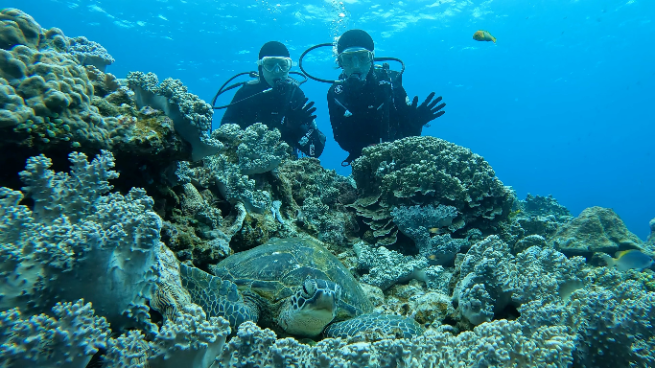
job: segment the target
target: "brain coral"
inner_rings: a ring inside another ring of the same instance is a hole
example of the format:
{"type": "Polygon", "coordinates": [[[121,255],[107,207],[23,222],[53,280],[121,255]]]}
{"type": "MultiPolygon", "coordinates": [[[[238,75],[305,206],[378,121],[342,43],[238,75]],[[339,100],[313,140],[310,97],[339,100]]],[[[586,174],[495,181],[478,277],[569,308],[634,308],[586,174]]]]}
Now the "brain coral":
{"type": "Polygon", "coordinates": [[[411,137],[390,143],[382,143],[364,150],[364,155],[352,164],[353,176],[356,182],[360,197],[353,206],[371,228],[379,246],[395,244],[398,230],[392,219],[391,212],[394,207],[401,206],[440,204],[455,207],[460,214],[453,222],[459,223],[457,232],[462,234],[472,228],[488,231],[493,230],[497,224],[506,221],[515,198],[514,192],[500,181],[491,167],[482,157],[465,148],[435,137],[425,136],[421,137],[411,137]]]}

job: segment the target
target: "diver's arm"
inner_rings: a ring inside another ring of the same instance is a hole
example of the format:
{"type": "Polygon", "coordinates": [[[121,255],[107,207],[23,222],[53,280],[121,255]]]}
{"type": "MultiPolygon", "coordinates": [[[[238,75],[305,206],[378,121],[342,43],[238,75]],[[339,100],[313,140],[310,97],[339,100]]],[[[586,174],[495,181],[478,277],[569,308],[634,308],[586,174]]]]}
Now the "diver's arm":
{"type": "Polygon", "coordinates": [[[326,138],[324,134],[317,128],[315,121],[316,116],[312,114],[317,110],[313,106],[313,102],[309,102],[304,93],[300,88],[296,86],[291,95],[284,119],[284,123],[280,130],[282,139],[291,144],[306,155],[312,157],[319,157],[324,149],[326,138]]]}
{"type": "Polygon", "coordinates": [[[399,76],[394,88],[395,96],[394,94],[395,107],[399,115],[400,122],[399,131],[400,136],[398,139],[413,136],[421,136],[423,126],[416,120],[416,117],[408,103],[408,95],[402,84],[402,76],[399,76]]]}
{"type": "Polygon", "coordinates": [[[357,157],[361,154],[361,151],[366,145],[363,138],[368,133],[364,131],[363,126],[355,117],[351,116],[344,106],[338,102],[334,93],[330,90],[328,93],[328,105],[330,120],[333,130],[335,140],[343,150],[349,152],[350,156],[357,157]]]}

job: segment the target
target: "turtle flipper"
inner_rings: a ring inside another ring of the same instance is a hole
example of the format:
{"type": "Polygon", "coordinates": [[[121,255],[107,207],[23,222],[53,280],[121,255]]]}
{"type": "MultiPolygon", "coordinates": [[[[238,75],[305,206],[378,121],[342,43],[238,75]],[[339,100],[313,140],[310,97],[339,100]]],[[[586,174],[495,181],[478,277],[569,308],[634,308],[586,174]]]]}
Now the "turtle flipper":
{"type": "Polygon", "coordinates": [[[192,302],[201,306],[207,315],[207,318],[220,316],[228,320],[233,331],[237,330],[239,325],[246,321],[252,321],[256,323],[259,318],[258,308],[246,302],[235,284],[229,281],[221,279],[194,267],[188,266],[182,263],[180,266],[180,276],[182,284],[188,291],[191,297],[192,302]]]}
{"type": "Polygon", "coordinates": [[[396,315],[389,315],[374,313],[369,313],[344,321],[331,324],[324,331],[325,337],[340,338],[356,338],[364,340],[371,341],[387,338],[409,338],[423,334],[423,329],[414,319],[396,315]]]}

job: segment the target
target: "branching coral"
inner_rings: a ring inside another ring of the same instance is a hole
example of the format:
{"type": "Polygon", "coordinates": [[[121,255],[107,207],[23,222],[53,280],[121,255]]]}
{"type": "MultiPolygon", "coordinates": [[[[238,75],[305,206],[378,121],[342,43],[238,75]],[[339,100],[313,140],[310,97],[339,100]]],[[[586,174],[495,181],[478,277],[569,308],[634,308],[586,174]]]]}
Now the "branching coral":
{"type": "Polygon", "coordinates": [[[57,303],[52,309],[52,317],[44,314],[34,315],[27,319],[23,319],[20,311],[17,307],[0,313],[0,355],[3,367],[59,367],[82,368],[86,366],[96,352],[107,347],[107,340],[110,332],[109,325],[105,319],[95,316],[90,303],[84,304],[83,299],[73,303],[57,303]]]}
{"type": "Polygon", "coordinates": [[[147,301],[151,296],[153,283],[156,279],[155,266],[161,243],[158,236],[163,222],[152,210],[153,201],[141,189],[134,189],[124,196],[118,193],[109,193],[111,187],[107,181],[116,177],[111,153],[105,151],[91,163],[87,163],[85,154],[74,153],[69,156],[73,167],[70,174],[49,171],[51,161],[43,156],[34,157],[29,160],[26,169],[21,175],[27,185],[26,193],[34,199],[34,210],[18,204],[23,197],[22,193],[4,188],[0,189],[0,200],[2,207],[0,260],[2,265],[0,288],[0,309],[17,308],[30,313],[44,312],[57,302],[83,298],[92,303],[97,312],[108,319],[116,330],[133,326],[149,329],[154,327],[149,321],[147,301]]]}

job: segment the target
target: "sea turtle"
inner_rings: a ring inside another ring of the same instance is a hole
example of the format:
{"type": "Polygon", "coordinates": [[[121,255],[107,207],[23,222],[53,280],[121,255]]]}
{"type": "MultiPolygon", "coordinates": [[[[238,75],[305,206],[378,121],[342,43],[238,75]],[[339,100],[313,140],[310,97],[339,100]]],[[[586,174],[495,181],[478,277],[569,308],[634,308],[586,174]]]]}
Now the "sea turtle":
{"type": "Polygon", "coordinates": [[[229,320],[234,332],[242,322],[252,320],[262,327],[268,327],[277,331],[300,337],[318,337],[330,323],[328,337],[346,337],[366,332],[372,328],[382,329],[395,328],[395,336],[408,337],[421,332],[421,327],[411,319],[395,316],[371,314],[373,307],[358,283],[342,263],[319,243],[308,239],[291,238],[272,240],[253,249],[232,255],[212,268],[213,275],[182,263],[180,271],[182,283],[190,293],[193,302],[202,306],[208,316],[221,316],[229,320]]]}

